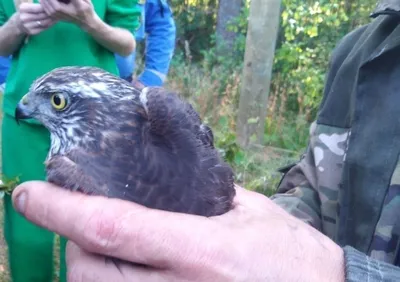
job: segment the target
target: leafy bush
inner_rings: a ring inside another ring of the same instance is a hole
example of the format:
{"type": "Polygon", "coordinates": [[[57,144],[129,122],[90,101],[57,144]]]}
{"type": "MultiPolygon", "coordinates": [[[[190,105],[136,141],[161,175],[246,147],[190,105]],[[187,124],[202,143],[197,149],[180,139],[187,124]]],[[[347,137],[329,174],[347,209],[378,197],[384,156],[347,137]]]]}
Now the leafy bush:
{"type": "Polygon", "coordinates": [[[268,104],[263,147],[250,151],[245,151],[238,146],[235,132],[237,112],[245,47],[249,10],[248,2],[243,8],[240,16],[232,21],[228,28],[238,34],[231,55],[218,52],[215,41],[215,27],[218,4],[216,0],[188,0],[182,1],[172,0],[178,28],[177,47],[169,75],[168,86],[182,93],[196,108],[206,123],[212,126],[215,136],[216,144],[222,156],[234,167],[237,177],[236,181],[248,188],[268,194],[272,193],[280,179],[280,175],[277,171],[278,167],[296,161],[307,145],[309,125],[315,117],[322,96],[325,76],[328,65],[330,54],[337,43],[347,32],[369,21],[368,15],[376,1],[331,1],[325,0],[317,1],[283,0],[280,28],[277,42],[271,86],[268,104]]]}

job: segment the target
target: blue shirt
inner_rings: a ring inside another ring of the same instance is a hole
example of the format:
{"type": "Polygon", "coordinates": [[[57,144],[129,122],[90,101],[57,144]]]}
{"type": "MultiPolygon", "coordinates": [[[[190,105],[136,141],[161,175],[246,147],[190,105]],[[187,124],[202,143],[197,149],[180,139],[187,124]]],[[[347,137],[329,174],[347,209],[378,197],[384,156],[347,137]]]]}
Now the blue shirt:
{"type": "MultiPolygon", "coordinates": [[[[169,70],[171,60],[174,52],[176,35],[176,28],[171,9],[166,0],[148,0],[143,4],[138,4],[142,11],[142,24],[139,29],[135,34],[137,43],[146,39],[145,58],[145,62],[144,71],[138,76],[138,80],[146,86],[162,86],[164,83],[169,70]]],[[[135,68],[135,60],[136,52],[134,52],[125,58],[116,54],[117,64],[122,78],[129,80],[135,68]]]]}
{"type": "Polygon", "coordinates": [[[9,70],[11,63],[11,56],[8,57],[4,57],[0,56],[0,85],[4,83],[5,83],[9,70]]]}

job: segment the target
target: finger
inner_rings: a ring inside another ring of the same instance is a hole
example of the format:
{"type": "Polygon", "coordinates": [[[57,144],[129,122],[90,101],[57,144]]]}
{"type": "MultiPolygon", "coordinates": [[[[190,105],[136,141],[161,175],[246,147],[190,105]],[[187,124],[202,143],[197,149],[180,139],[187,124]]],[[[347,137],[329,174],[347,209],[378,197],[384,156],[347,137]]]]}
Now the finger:
{"type": "Polygon", "coordinates": [[[19,11],[21,13],[28,13],[35,14],[44,12],[43,6],[41,4],[35,3],[29,3],[25,2],[20,4],[19,11]]]}
{"type": "Polygon", "coordinates": [[[92,254],[89,253],[80,248],[75,244],[70,241],[67,243],[66,252],[67,274],[67,281],[84,281],[91,282],[114,281],[116,282],[123,281],[123,277],[120,272],[116,271],[116,266],[114,269],[109,265],[105,265],[105,261],[104,257],[92,254]]]}
{"type": "Polygon", "coordinates": [[[34,14],[24,13],[20,15],[20,19],[22,23],[34,22],[39,21],[44,21],[42,20],[50,19],[48,15],[44,12],[42,12],[40,13],[34,14]]]}
{"type": "Polygon", "coordinates": [[[55,16],[56,12],[54,8],[51,4],[49,0],[40,0],[41,4],[42,4],[43,8],[48,16],[55,16]]]}
{"type": "Polygon", "coordinates": [[[53,10],[55,14],[60,15],[64,13],[64,8],[60,3],[58,0],[44,0],[47,1],[49,5],[50,5],[53,10]]]}
{"type": "Polygon", "coordinates": [[[216,234],[222,226],[216,222],[204,217],[169,212],[158,210],[149,209],[131,202],[97,196],[90,196],[77,192],[71,192],[45,182],[26,182],[17,187],[13,193],[13,202],[16,207],[24,207],[19,209],[26,218],[36,224],[70,239],[86,250],[92,252],[120,258],[125,260],[161,268],[167,268],[173,265],[185,263],[188,256],[194,255],[190,252],[211,251],[213,246],[207,248],[207,242],[212,243],[209,239],[210,234],[216,234]],[[182,241],[188,245],[187,249],[182,246],[182,241]]]}
{"type": "Polygon", "coordinates": [[[38,21],[33,22],[29,22],[23,25],[25,29],[29,35],[34,35],[38,34],[43,31],[50,27],[55,22],[51,19],[46,19],[42,21],[41,20],[39,25],[38,21]]]}
{"type": "Polygon", "coordinates": [[[120,261],[116,264],[112,259],[97,255],[87,252],[74,243],[69,240],[66,250],[66,259],[68,272],[67,273],[68,281],[107,282],[111,281],[116,282],[131,281],[146,282],[167,281],[164,277],[162,271],[150,268],[134,265],[130,263],[120,261]]]}
{"type": "Polygon", "coordinates": [[[44,31],[45,30],[47,29],[45,28],[33,28],[35,29],[31,29],[28,33],[30,35],[36,35],[44,31]]]}

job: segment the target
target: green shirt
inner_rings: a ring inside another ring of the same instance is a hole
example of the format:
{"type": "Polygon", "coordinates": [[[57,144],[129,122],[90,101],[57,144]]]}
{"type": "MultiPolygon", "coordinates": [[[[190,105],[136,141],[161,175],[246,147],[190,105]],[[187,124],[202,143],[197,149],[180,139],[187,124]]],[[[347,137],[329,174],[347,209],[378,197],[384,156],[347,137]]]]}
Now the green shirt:
{"type": "MultiPolygon", "coordinates": [[[[88,34],[77,26],[73,24],[65,22],[58,22],[57,24],[37,35],[30,36],[27,44],[23,44],[19,50],[14,54],[12,62],[7,79],[6,87],[4,95],[4,113],[14,116],[16,104],[29,89],[32,82],[39,77],[55,68],[64,66],[77,65],[93,66],[102,68],[110,72],[118,75],[118,70],[113,53],[99,44],[88,34]]],[[[110,26],[124,28],[134,33],[140,24],[140,11],[136,5],[139,0],[92,0],[95,10],[100,18],[110,26]]],[[[0,26],[4,24],[16,11],[13,0],[0,0],[0,26]]],[[[38,4],[38,0],[33,1],[38,4]]]]}

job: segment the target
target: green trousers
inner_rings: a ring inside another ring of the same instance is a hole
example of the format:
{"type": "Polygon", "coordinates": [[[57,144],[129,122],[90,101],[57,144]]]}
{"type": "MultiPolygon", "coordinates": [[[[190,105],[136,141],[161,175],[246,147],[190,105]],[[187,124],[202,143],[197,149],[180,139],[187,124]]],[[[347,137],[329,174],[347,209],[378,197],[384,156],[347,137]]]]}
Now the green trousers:
{"type": "MultiPolygon", "coordinates": [[[[50,232],[31,223],[16,212],[13,208],[10,195],[6,195],[4,199],[4,234],[8,249],[9,265],[12,282],[53,282],[54,272],[53,249],[54,233],[50,232]]],[[[18,176],[21,183],[30,180],[45,180],[45,174],[44,162],[50,145],[49,133],[43,126],[39,125],[22,122],[18,125],[13,117],[5,114],[3,118],[2,127],[2,170],[3,176],[7,179],[14,179],[18,176]]],[[[60,282],[66,281],[65,251],[66,239],[60,238],[60,282]]]]}

